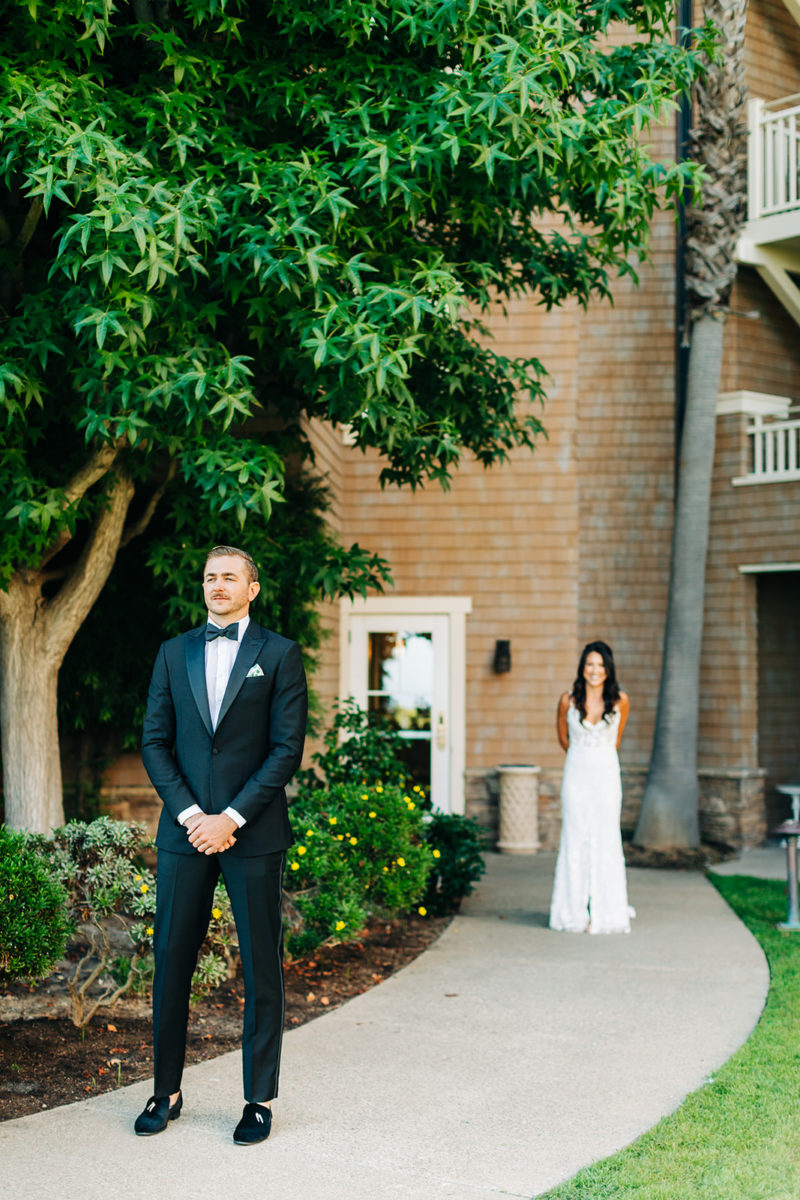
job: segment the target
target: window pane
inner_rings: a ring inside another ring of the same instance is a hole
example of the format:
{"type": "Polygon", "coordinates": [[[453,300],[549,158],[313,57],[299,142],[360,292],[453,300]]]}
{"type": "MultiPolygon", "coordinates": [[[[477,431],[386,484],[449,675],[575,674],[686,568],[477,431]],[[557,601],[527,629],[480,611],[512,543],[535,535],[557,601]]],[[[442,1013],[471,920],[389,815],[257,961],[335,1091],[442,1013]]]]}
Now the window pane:
{"type": "Polygon", "coordinates": [[[369,711],[383,714],[400,733],[430,735],[433,691],[433,651],[432,634],[399,631],[391,632],[369,633],[368,697],[369,711]]]}

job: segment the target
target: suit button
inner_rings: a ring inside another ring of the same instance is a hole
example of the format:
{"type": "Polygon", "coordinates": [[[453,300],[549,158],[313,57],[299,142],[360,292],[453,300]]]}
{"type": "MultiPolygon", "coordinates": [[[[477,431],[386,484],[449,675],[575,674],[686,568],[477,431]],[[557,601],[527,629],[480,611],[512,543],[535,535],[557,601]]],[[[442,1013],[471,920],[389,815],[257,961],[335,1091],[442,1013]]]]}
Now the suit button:
{"type": "Polygon", "coordinates": [[[212,748],[212,753],[213,755],[217,755],[219,753],[219,749],[217,748],[212,748]]]}

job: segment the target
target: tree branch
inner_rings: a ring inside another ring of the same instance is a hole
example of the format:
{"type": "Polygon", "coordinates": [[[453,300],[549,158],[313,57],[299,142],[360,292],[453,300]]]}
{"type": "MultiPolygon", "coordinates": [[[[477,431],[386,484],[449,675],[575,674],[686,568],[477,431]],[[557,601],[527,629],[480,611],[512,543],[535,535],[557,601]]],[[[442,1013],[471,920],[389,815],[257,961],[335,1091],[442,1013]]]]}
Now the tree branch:
{"type": "Polygon", "coordinates": [[[65,578],[69,573],[69,567],[64,567],[60,568],[55,568],[48,571],[41,571],[39,575],[39,582],[43,584],[65,578]]]}
{"type": "MultiPolygon", "coordinates": [[[[107,443],[100,447],[74,475],[65,486],[64,491],[68,503],[73,504],[83,496],[89,488],[106,474],[115,460],[120,448],[120,443],[107,443]]],[[[40,570],[61,550],[69,543],[73,535],[67,528],[60,531],[55,540],[39,560],[38,569],[40,570]]]]}
{"type": "Polygon", "coordinates": [[[109,575],[116,557],[129,506],[134,493],[134,483],[126,472],[119,471],[109,479],[106,491],[107,502],[98,513],[81,556],[69,572],[67,580],[58,593],[47,605],[44,615],[48,648],[53,657],[60,661],[97,598],[109,575]]]}
{"type": "Polygon", "coordinates": [[[116,442],[103,444],[71,479],[64,488],[65,493],[70,503],[81,498],[91,486],[106,474],[118,455],[121,443],[116,442]]]}
{"type": "Polygon", "coordinates": [[[124,547],[134,538],[144,532],[151,520],[159,503],[163,496],[169,484],[175,476],[177,470],[175,461],[171,460],[166,477],[162,483],[153,493],[143,514],[138,520],[125,528],[120,543],[120,548],[124,547]]]}

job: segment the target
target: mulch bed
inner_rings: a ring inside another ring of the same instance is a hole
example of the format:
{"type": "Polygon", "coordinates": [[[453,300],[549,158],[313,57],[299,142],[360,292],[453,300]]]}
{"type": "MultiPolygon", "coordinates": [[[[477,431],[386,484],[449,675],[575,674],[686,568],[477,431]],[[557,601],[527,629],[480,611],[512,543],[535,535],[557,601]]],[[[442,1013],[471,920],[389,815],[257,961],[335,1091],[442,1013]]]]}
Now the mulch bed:
{"type": "MultiPolygon", "coordinates": [[[[0,997],[0,1121],[78,1101],[152,1076],[151,1026],[147,999],[121,998],[112,1013],[100,1010],[83,1034],[64,1016],[66,989],[63,974],[57,973],[35,986],[17,983],[0,997]],[[53,1013],[28,1017],[19,1014],[26,1010],[53,1013]]],[[[371,923],[360,941],[319,949],[311,959],[299,960],[286,966],[286,1029],[294,1028],[341,1005],[344,1001],[369,989],[413,960],[437,938],[451,918],[413,918],[371,923]]],[[[242,981],[233,979],[191,1008],[186,1064],[200,1062],[239,1048],[244,999],[242,981]]]]}

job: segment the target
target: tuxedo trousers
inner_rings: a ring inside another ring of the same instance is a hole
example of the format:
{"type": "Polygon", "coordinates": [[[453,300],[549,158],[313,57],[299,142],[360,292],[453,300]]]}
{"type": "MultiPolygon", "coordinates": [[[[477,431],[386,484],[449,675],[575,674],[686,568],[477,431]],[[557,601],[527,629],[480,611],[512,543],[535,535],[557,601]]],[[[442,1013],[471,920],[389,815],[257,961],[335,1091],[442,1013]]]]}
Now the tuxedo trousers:
{"type": "Polygon", "coordinates": [[[266,1102],[277,1096],[284,1017],[283,951],[281,900],[284,852],[253,856],[181,854],[158,850],[157,903],[154,936],[155,967],[153,993],[154,1060],[154,1095],[161,1098],[179,1091],[185,1056],[191,982],[200,949],[208,928],[216,883],[221,873],[229,895],[238,937],[245,991],[242,1045],[244,1097],[249,1102],[266,1102]]]}

